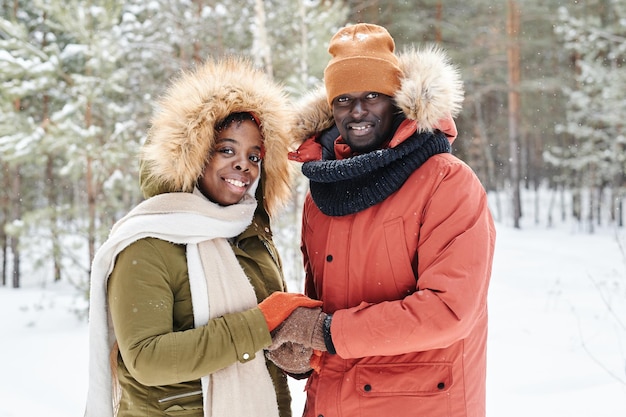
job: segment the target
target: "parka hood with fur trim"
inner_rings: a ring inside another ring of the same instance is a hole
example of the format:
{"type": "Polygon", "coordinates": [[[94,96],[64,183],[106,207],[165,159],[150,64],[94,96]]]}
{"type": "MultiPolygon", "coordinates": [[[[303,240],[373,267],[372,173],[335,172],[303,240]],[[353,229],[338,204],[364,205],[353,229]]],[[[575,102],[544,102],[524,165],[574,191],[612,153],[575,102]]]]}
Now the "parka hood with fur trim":
{"type": "MultiPolygon", "coordinates": [[[[442,121],[453,124],[452,118],[460,112],[464,94],[463,84],[458,69],[452,65],[444,51],[436,46],[431,46],[420,50],[416,49],[409,49],[402,53],[398,54],[399,65],[402,72],[401,85],[394,98],[397,105],[408,119],[416,122],[418,131],[446,130],[441,127],[442,121]]],[[[292,129],[292,136],[298,145],[307,139],[329,128],[334,125],[332,109],[328,103],[325,91],[323,87],[301,99],[297,104],[295,125],[292,129]]]]}
{"type": "Polygon", "coordinates": [[[291,169],[287,156],[290,141],[289,130],[291,110],[288,105],[289,101],[281,86],[260,70],[254,68],[246,58],[231,57],[220,60],[210,60],[192,71],[182,71],[157,102],[147,139],[141,150],[141,187],[145,198],[168,192],[192,192],[207,163],[209,154],[215,143],[216,137],[215,125],[234,112],[252,112],[260,122],[265,154],[262,163],[261,177],[265,209],[272,216],[288,201],[290,193],[291,169]]]}

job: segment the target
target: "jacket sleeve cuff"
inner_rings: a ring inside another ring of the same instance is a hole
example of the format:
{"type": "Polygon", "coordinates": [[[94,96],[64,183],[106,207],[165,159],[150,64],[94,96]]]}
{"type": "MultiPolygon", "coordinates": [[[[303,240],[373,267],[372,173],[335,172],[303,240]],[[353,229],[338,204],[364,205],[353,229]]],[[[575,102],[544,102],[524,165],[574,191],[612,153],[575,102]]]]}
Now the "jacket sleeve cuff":
{"type": "Polygon", "coordinates": [[[323,324],[323,333],[325,346],[328,353],[332,354],[336,354],[336,350],[332,339],[331,330],[332,316],[331,314],[327,314],[324,319],[323,324]]]}
{"type": "Polygon", "coordinates": [[[238,360],[243,363],[247,362],[255,358],[256,352],[270,345],[272,341],[265,319],[261,311],[257,308],[253,308],[242,312],[227,314],[223,316],[225,322],[229,329],[238,360]]]}

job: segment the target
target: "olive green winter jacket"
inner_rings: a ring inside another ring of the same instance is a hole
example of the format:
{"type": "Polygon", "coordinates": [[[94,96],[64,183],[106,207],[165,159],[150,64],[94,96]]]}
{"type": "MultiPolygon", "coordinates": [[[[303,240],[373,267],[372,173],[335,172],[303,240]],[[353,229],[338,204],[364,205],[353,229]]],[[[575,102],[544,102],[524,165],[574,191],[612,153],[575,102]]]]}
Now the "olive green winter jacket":
{"type": "MultiPolygon", "coordinates": [[[[147,237],[134,243],[119,254],[108,282],[107,298],[120,351],[117,359],[118,377],[123,389],[118,417],[157,416],[202,416],[201,377],[240,361],[251,360],[272,342],[262,312],[257,308],[212,319],[206,326],[194,329],[190,290],[184,246],[147,237]]],[[[142,148],[140,162],[141,187],[145,198],[168,192],[193,192],[198,179],[203,173],[217,136],[215,126],[234,112],[252,112],[260,122],[264,152],[260,181],[256,193],[257,209],[251,226],[231,242],[235,254],[255,290],[259,302],[275,291],[286,290],[279,260],[272,239],[268,214],[274,216],[290,197],[291,168],[286,156],[289,146],[290,107],[285,91],[262,71],[255,68],[250,61],[233,57],[222,61],[209,60],[192,71],[181,72],[157,103],[148,136],[142,148]]],[[[271,363],[267,363],[276,391],[281,417],[290,417],[290,396],[285,375],[271,363]]]]}
{"type": "MultiPolygon", "coordinates": [[[[205,326],[194,330],[191,298],[184,245],[178,245],[153,238],[145,238],[132,244],[120,253],[108,282],[108,302],[120,350],[117,360],[117,371],[122,390],[118,417],[161,416],[180,416],[199,417],[203,416],[200,377],[240,361],[251,360],[272,342],[262,312],[257,308],[213,319],[205,326]]],[[[258,302],[273,292],[285,290],[279,258],[273,243],[268,219],[263,209],[257,209],[253,222],[245,231],[232,242],[234,252],[254,288],[258,302]]],[[[291,400],[285,375],[272,362],[266,362],[275,386],[281,417],[291,417],[290,404],[291,400]]]]}

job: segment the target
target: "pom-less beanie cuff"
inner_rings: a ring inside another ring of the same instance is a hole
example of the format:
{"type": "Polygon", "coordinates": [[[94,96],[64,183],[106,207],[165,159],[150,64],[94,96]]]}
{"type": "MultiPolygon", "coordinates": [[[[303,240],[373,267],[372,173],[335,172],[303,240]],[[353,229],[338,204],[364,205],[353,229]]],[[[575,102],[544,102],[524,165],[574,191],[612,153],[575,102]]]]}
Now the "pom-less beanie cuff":
{"type": "Polygon", "coordinates": [[[364,91],[373,91],[388,95],[393,97],[400,86],[402,73],[398,65],[398,59],[394,53],[395,45],[393,39],[386,29],[380,26],[369,24],[358,24],[343,28],[334,35],[330,42],[328,51],[333,56],[324,72],[324,79],[329,105],[338,96],[343,94],[364,91]]]}

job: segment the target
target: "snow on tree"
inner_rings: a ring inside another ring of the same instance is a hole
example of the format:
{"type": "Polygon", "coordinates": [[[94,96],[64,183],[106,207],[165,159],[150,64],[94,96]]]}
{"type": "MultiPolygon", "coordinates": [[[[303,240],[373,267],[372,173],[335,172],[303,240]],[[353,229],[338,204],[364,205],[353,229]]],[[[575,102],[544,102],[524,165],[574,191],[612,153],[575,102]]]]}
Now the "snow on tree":
{"type": "Polygon", "coordinates": [[[624,195],[626,165],[624,154],[626,143],[623,116],[626,110],[626,102],[623,97],[626,86],[626,6],[617,2],[600,1],[595,7],[575,11],[564,7],[559,8],[559,23],[554,29],[571,55],[575,72],[573,85],[563,85],[563,93],[567,99],[567,109],[566,120],[556,126],[556,132],[569,138],[568,142],[545,153],[546,160],[570,173],[569,184],[579,196],[578,201],[582,204],[583,191],[588,189],[587,208],[578,207],[577,216],[586,218],[588,227],[593,231],[594,223],[600,221],[602,195],[606,192],[611,195],[609,209],[615,217],[616,209],[613,203],[621,201],[624,195]]]}

